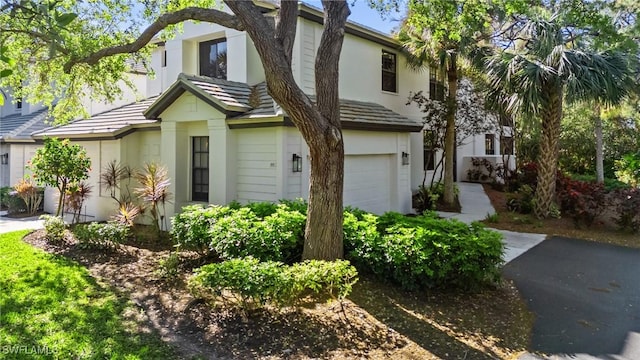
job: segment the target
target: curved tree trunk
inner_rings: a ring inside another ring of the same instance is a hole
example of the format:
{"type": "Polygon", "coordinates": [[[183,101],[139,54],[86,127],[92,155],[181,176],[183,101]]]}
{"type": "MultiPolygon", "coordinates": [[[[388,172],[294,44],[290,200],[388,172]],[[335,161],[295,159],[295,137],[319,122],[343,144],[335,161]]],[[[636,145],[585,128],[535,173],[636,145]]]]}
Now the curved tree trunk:
{"type": "Polygon", "coordinates": [[[541,111],[542,129],[540,144],[540,151],[538,159],[538,165],[537,184],[535,198],[534,213],[539,218],[545,218],[549,216],[555,196],[556,190],[556,183],[558,164],[560,129],[562,114],[562,90],[553,90],[548,96],[547,106],[541,111]]]}
{"type": "Polygon", "coordinates": [[[444,169],[444,187],[443,202],[448,205],[452,205],[455,201],[454,188],[454,161],[456,141],[455,126],[455,118],[457,106],[457,98],[456,100],[458,75],[457,72],[457,59],[455,54],[451,54],[450,62],[447,70],[448,90],[445,141],[445,145],[444,150],[445,154],[444,169]]]}

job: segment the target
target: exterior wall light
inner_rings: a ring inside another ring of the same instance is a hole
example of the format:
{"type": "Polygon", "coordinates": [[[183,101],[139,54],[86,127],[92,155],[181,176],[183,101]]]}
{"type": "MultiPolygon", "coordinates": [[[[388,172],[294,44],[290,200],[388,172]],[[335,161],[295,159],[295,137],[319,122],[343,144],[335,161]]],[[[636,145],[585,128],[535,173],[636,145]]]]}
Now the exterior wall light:
{"type": "Polygon", "coordinates": [[[402,152],[402,165],[409,165],[409,153],[405,152],[402,152]]]}
{"type": "Polygon", "coordinates": [[[7,163],[8,165],[9,154],[7,153],[3,153],[5,154],[0,155],[0,164],[6,165],[7,163]]]}
{"type": "Polygon", "coordinates": [[[292,171],[295,172],[302,172],[302,157],[299,155],[294,153],[292,157],[292,171]]]}

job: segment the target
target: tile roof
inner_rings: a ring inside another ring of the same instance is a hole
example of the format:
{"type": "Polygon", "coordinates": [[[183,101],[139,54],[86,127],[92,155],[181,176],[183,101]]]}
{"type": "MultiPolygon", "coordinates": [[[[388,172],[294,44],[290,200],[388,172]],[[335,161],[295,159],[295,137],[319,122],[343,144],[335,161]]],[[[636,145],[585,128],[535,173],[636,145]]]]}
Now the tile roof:
{"type": "Polygon", "coordinates": [[[48,115],[48,110],[45,108],[28,115],[16,114],[0,117],[0,139],[4,141],[11,140],[20,140],[31,139],[30,134],[34,131],[41,130],[50,126],[47,122],[49,120],[48,115]]]}
{"type": "Polygon", "coordinates": [[[155,101],[159,97],[155,96],[138,102],[126,105],[94,115],[87,119],[76,120],[67,124],[48,128],[41,131],[34,132],[32,136],[37,138],[47,136],[62,136],[71,138],[76,137],[114,137],[133,129],[153,126],[158,120],[148,119],[143,115],[144,110],[155,101]]]}
{"type": "MultiPolygon", "coordinates": [[[[266,83],[263,82],[253,86],[242,83],[204,77],[181,74],[177,82],[150,107],[145,113],[148,117],[156,117],[183,93],[188,90],[196,95],[205,96],[204,100],[227,114],[230,120],[251,120],[259,118],[270,118],[286,116],[276,105],[274,101],[268,94],[266,83]]],[[[344,125],[348,125],[352,127],[376,127],[383,131],[385,126],[397,128],[403,127],[412,131],[418,131],[422,129],[422,124],[401,115],[379,104],[361,101],[341,99],[340,104],[341,119],[344,125]]],[[[315,96],[310,96],[311,101],[315,101],[315,96]]]]}
{"type": "Polygon", "coordinates": [[[236,115],[251,110],[249,103],[249,98],[251,94],[251,88],[248,84],[220,79],[211,78],[203,76],[188,75],[181,73],[175,83],[170,86],[144,113],[147,118],[156,118],[184,93],[189,92],[226,115],[236,115]]]}

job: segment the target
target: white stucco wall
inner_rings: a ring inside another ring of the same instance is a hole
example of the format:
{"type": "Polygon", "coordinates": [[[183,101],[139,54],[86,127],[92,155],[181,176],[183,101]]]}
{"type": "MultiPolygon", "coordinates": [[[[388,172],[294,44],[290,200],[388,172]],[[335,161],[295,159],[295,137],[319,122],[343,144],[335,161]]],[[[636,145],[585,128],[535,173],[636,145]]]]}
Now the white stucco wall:
{"type": "Polygon", "coordinates": [[[227,80],[247,83],[252,85],[264,81],[264,72],[258,55],[252,41],[246,33],[226,28],[216,24],[185,22],[183,31],[174,38],[166,41],[165,45],[157,48],[152,53],[151,66],[157,76],[147,79],[148,96],[155,95],[160,93],[173,84],[181,72],[197,75],[199,74],[199,43],[220,38],[226,38],[227,46],[227,80]],[[166,54],[166,67],[161,67],[164,50],[166,54]]]}

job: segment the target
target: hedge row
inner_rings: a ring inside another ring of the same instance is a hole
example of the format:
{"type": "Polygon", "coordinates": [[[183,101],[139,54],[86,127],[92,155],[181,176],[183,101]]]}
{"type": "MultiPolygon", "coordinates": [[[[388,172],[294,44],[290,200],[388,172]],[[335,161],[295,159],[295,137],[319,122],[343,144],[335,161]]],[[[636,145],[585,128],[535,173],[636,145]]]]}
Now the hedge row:
{"type": "MultiPolygon", "coordinates": [[[[370,273],[410,290],[434,287],[448,287],[473,288],[493,282],[500,278],[500,267],[502,263],[503,245],[500,234],[489,230],[479,223],[468,225],[458,221],[439,219],[431,212],[413,218],[392,212],[379,216],[356,209],[344,209],[344,242],[346,258],[361,272],[370,273]]],[[[203,252],[213,252],[223,260],[243,258],[250,256],[261,261],[272,261],[292,264],[298,261],[302,252],[304,228],[306,220],[306,205],[302,202],[291,202],[282,204],[258,203],[243,206],[238,205],[201,207],[193,206],[184,208],[182,213],[172,219],[174,239],[179,248],[197,250],[203,252]]]]}

